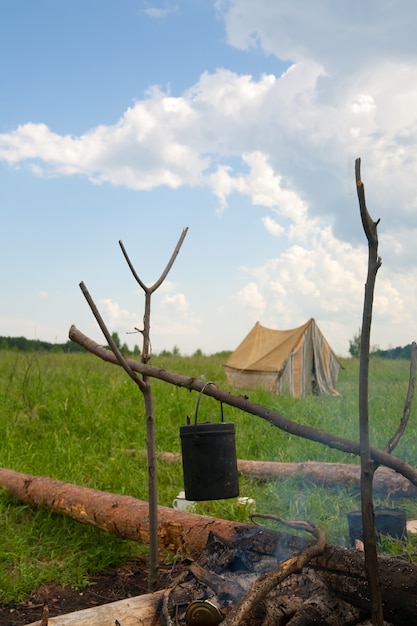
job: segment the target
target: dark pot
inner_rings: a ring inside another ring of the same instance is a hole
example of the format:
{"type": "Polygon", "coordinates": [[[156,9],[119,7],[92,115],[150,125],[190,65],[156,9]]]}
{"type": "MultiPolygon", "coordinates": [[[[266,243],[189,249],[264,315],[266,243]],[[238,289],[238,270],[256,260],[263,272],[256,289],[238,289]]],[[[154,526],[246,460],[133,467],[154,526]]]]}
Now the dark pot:
{"type": "Polygon", "coordinates": [[[182,459],[186,499],[195,501],[225,499],[232,498],[239,495],[239,479],[237,465],[234,424],[226,422],[214,423],[207,422],[189,425],[180,427],[180,433],[182,449],[182,459]]]}
{"type": "MultiPolygon", "coordinates": [[[[387,536],[401,540],[405,538],[406,534],[406,514],[404,510],[384,507],[376,507],[374,511],[375,523],[375,527],[377,536],[387,536]]],[[[350,543],[354,547],[356,538],[363,542],[362,515],[361,509],[357,511],[353,511],[347,514],[349,529],[350,543]]]]}

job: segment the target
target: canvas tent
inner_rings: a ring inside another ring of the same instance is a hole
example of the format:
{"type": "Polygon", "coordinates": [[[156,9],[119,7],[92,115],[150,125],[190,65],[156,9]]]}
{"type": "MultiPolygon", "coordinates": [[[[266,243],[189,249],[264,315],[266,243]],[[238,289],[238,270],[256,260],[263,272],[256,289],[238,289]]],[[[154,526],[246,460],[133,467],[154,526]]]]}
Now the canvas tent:
{"type": "Polygon", "coordinates": [[[336,386],[338,375],[342,366],[313,318],[300,327],[289,330],[276,330],[264,327],[258,322],[227,360],[225,366],[227,381],[232,386],[240,388],[262,388],[278,394],[287,393],[299,397],[315,393],[337,395],[336,386]]]}

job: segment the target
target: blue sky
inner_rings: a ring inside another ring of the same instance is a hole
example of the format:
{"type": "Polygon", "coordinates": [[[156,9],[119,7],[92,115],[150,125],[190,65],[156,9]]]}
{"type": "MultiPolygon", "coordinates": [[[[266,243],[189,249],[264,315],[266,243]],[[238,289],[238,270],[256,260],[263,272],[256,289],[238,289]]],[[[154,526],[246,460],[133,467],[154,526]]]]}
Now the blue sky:
{"type": "Polygon", "coordinates": [[[417,47],[414,34],[417,23],[417,7],[413,0],[403,0],[401,12],[391,0],[353,0],[349,4],[317,0],[257,0],[184,0],[176,2],[133,0],[0,0],[0,209],[2,218],[0,334],[65,342],[71,323],[100,343],[104,340],[78,285],[84,281],[111,331],[129,344],[140,343],[140,337],[128,333],[143,319],[144,299],[123,258],[118,243],[121,238],[142,280],[152,285],[166,265],[184,227],[190,228],[174,267],[152,301],[151,338],[154,352],[178,346],[183,354],[234,349],[257,321],[273,328],[294,328],[314,316],[336,352],[343,355],[361,323],[367,252],[360,220],[354,181],[354,159],[360,155],[369,211],[379,222],[380,253],[384,261],[377,278],[372,343],[384,348],[406,344],[415,339],[417,202],[417,47]]]}

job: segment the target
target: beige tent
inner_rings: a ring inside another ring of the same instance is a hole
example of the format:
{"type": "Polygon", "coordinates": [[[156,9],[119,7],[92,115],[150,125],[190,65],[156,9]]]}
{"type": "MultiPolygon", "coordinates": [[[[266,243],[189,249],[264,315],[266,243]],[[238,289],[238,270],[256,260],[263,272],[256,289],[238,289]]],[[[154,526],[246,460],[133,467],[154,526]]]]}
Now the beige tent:
{"type": "Polygon", "coordinates": [[[249,333],[224,364],[228,384],[240,388],[263,388],[269,391],[280,394],[287,393],[297,397],[308,395],[313,393],[337,395],[336,386],[338,375],[342,366],[318,327],[313,318],[298,328],[284,331],[265,328],[258,321],[249,333]]]}

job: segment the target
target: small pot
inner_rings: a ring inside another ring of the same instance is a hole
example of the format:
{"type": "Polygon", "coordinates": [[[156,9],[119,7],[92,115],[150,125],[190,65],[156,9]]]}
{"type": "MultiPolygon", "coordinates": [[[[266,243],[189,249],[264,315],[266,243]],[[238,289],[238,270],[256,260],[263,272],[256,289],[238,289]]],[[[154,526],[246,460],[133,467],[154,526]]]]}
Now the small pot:
{"type": "MultiPolygon", "coordinates": [[[[377,537],[384,536],[388,536],[397,539],[403,540],[406,535],[406,514],[404,510],[400,509],[384,507],[376,507],[374,510],[375,526],[377,537]]],[[[363,542],[362,514],[361,510],[348,512],[347,516],[349,528],[350,543],[353,547],[357,539],[363,542]]]]}

